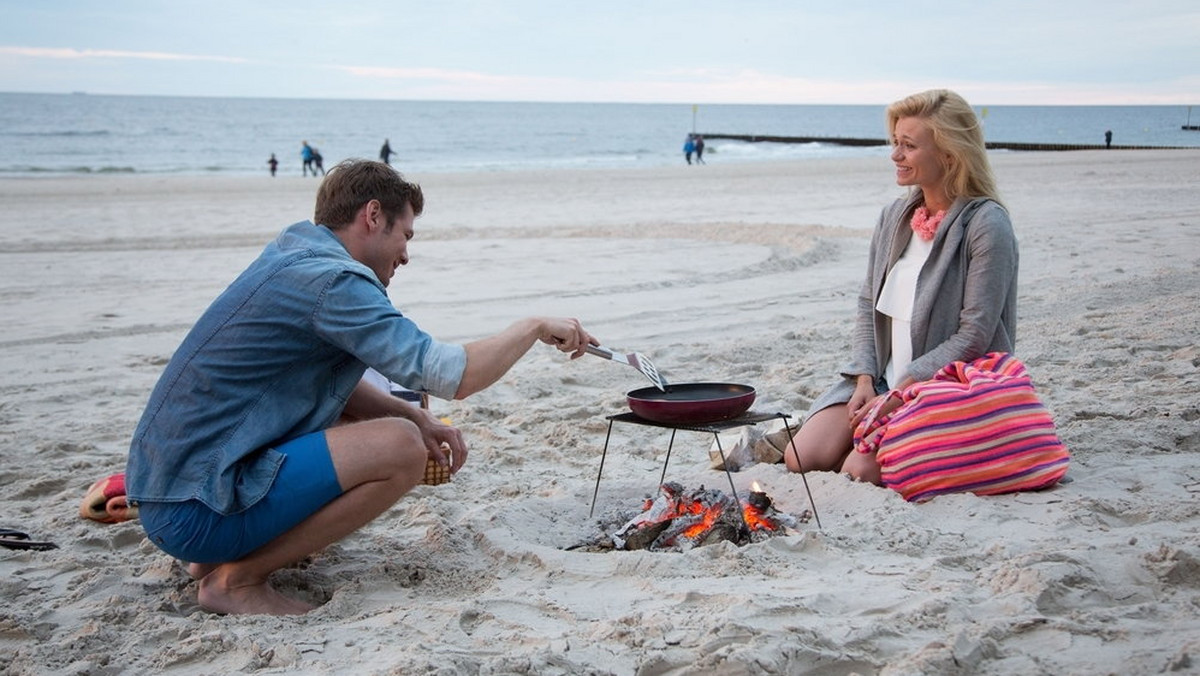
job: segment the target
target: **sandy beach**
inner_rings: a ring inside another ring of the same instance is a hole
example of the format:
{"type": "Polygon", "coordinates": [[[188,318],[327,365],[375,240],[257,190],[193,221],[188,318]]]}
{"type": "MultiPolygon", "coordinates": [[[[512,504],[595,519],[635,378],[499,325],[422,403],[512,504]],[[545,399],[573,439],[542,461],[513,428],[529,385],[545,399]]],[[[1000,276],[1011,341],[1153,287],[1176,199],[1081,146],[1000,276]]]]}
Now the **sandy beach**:
{"type": "MultiPolygon", "coordinates": [[[[137,523],[104,525],[79,518],[77,505],[91,482],[124,468],[129,438],[162,367],[201,311],[284,226],[311,217],[315,179],[103,176],[0,180],[0,486],[0,524],[58,544],[54,551],[0,551],[0,672],[11,674],[279,673],[322,674],[1110,674],[1200,673],[1200,189],[1200,151],[1087,151],[1066,153],[994,153],[992,160],[1021,245],[1018,353],[1073,455],[1068,483],[1044,492],[991,497],[956,495],[910,505],[893,492],[817,471],[806,476],[822,525],[806,520],[792,534],[741,547],[726,542],[681,552],[594,552],[575,549],[656,491],[670,432],[637,425],[613,424],[594,517],[588,515],[611,415],[626,411],[625,392],[647,384],[634,370],[588,356],[575,361],[539,345],[496,386],[468,400],[431,405],[464,430],[473,455],[448,485],[422,486],[365,529],[275,577],[280,589],[321,606],[303,617],[233,617],[208,614],[196,605],[195,586],[178,563],[149,544],[137,523]]],[[[812,161],[651,169],[415,175],[428,200],[407,265],[389,289],[396,306],[445,341],[471,341],[529,314],[575,315],[609,347],[647,353],[669,380],[747,383],[758,389],[754,410],[785,413],[796,424],[844,359],[871,229],[882,206],[902,192],[883,153],[879,157],[812,161]]],[[[728,486],[707,460],[712,435],[679,432],[667,476],[687,486],[728,486]]],[[[810,506],[802,479],[779,464],[758,464],[732,475],[740,491],[757,480],[785,512],[801,516],[810,506]]]]}

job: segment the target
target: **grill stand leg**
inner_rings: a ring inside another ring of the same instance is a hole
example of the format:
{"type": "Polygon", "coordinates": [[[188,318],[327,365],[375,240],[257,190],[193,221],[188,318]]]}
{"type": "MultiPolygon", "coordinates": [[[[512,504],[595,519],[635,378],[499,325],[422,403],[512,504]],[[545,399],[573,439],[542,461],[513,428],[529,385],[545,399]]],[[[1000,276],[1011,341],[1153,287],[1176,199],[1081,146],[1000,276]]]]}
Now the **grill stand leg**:
{"type": "Polygon", "coordinates": [[[613,422],[611,419],[609,423],[601,460],[597,475],[594,491],[593,498],[589,512],[589,519],[593,516],[597,498],[601,477],[613,426],[613,422]]]}
{"type": "Polygon", "coordinates": [[[791,448],[809,500],[813,513],[814,519],[819,530],[823,531],[815,503],[808,485],[806,474],[801,463],[798,451],[792,441],[794,434],[786,417],[781,416],[788,434],[788,438],[787,447],[791,448]]]}
{"type": "Polygon", "coordinates": [[[733,482],[732,475],[728,467],[728,463],[722,447],[718,433],[714,432],[714,438],[722,459],[724,469],[736,504],[741,505],[740,500],[733,482]]]}
{"type": "Polygon", "coordinates": [[[660,488],[665,481],[665,476],[671,453],[677,430],[673,428],[672,430],[667,452],[659,482],[660,488]]]}

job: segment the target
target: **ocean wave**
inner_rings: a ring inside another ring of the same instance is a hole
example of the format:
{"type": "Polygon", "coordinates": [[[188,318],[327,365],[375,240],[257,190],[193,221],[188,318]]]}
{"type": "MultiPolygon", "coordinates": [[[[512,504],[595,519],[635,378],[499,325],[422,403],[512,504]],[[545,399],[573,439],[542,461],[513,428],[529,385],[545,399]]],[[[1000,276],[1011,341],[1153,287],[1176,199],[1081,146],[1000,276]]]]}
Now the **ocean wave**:
{"type": "Polygon", "coordinates": [[[0,167],[0,175],[52,175],[91,174],[127,174],[138,173],[134,167],[122,166],[108,166],[94,167],[82,166],[60,167],[25,166],[11,166],[7,167],[0,167]]]}
{"type": "Polygon", "coordinates": [[[887,146],[870,147],[846,146],[830,143],[800,143],[748,142],[732,140],[714,140],[706,143],[705,155],[719,155],[722,159],[753,160],[773,160],[833,157],[869,157],[891,153],[887,146]]]}
{"type": "Polygon", "coordinates": [[[29,138],[83,138],[106,137],[111,136],[112,132],[105,130],[47,130],[45,131],[0,131],[0,137],[29,138]]]}

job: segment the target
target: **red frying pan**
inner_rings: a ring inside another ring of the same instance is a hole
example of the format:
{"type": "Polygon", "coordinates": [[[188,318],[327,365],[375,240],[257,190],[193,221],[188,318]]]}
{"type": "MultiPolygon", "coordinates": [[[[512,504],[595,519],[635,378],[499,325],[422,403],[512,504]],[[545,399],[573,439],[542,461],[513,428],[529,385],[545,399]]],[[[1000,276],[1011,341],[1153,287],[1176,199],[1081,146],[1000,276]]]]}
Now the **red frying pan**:
{"type": "Polygon", "coordinates": [[[627,401],[632,412],[642,418],[664,424],[696,425],[717,422],[738,417],[747,411],[754,402],[756,393],[754,388],[746,385],[723,383],[687,383],[667,385],[665,391],[652,386],[627,392],[627,401]]]}

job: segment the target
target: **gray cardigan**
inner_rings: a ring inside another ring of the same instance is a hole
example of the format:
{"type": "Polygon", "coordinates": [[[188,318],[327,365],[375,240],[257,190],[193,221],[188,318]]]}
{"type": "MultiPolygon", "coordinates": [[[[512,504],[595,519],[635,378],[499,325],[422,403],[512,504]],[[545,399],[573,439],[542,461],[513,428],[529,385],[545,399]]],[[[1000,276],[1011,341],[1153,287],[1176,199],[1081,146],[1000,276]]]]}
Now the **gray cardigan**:
{"type": "MultiPolygon", "coordinates": [[[[970,361],[992,351],[1013,352],[1015,342],[1018,257],[1017,244],[1007,211],[992,199],[957,199],[951,207],[933,242],[931,252],[918,277],[912,319],[913,360],[907,371],[916,380],[926,380],[952,361],[970,361]]],[[[919,190],[909,196],[898,200],[883,210],[871,240],[867,278],[859,295],[850,362],[840,369],[843,379],[819,396],[810,409],[809,415],[831,405],[848,402],[853,392],[857,375],[870,374],[880,383],[891,352],[890,318],[874,310],[887,273],[903,253],[913,233],[909,224],[912,212],[923,202],[919,190]]]]}

